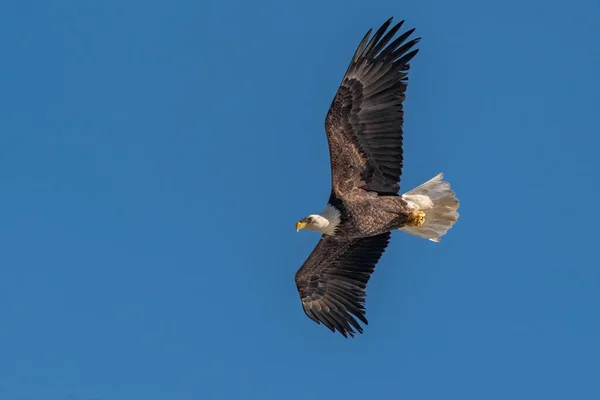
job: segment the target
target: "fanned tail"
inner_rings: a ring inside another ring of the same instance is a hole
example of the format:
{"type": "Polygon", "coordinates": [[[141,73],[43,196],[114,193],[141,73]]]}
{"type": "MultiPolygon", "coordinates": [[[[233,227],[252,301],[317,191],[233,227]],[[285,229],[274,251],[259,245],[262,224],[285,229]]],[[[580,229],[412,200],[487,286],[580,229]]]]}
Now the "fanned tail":
{"type": "Polygon", "coordinates": [[[407,201],[409,209],[416,211],[421,211],[425,213],[425,222],[420,226],[406,226],[399,229],[410,234],[436,242],[439,242],[441,237],[452,227],[459,217],[457,210],[459,207],[459,201],[447,182],[442,181],[443,174],[441,173],[433,178],[401,196],[407,201]]]}

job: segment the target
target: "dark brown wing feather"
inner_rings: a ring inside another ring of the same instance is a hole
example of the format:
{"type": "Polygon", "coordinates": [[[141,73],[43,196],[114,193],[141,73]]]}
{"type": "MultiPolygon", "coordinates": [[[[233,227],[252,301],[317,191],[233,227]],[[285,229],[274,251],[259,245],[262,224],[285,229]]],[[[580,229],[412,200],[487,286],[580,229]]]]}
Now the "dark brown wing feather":
{"type": "Polygon", "coordinates": [[[383,36],[393,19],[389,19],[368,42],[371,30],[366,35],[358,47],[326,116],[325,127],[329,144],[332,172],[332,189],[340,196],[356,188],[373,191],[383,195],[397,195],[399,188],[399,183],[403,163],[402,142],[403,108],[410,60],[415,56],[418,50],[409,51],[421,38],[404,43],[414,30],[409,30],[390,43],[393,36],[398,32],[404,21],[392,27],[388,33],[383,36]]]}
{"type": "Polygon", "coordinates": [[[300,296],[303,308],[308,317],[319,324],[322,323],[332,331],[338,331],[346,338],[348,334],[353,337],[356,331],[362,334],[363,330],[355,318],[367,325],[364,306],[367,284],[374,269],[389,243],[390,232],[366,238],[344,240],[329,236],[323,236],[311,254],[296,274],[295,279],[300,296]]]}

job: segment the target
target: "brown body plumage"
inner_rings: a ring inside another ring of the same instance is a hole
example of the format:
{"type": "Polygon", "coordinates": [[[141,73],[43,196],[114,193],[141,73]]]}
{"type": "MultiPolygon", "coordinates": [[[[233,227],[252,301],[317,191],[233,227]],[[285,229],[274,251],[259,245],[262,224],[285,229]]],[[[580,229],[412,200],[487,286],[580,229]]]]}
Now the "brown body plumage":
{"type": "Polygon", "coordinates": [[[399,196],[399,182],[403,164],[402,138],[403,108],[410,60],[417,54],[418,50],[411,50],[420,39],[405,42],[415,29],[409,30],[392,41],[404,20],[385,33],[391,23],[391,18],[369,39],[371,31],[361,41],[340,84],[326,117],[325,128],[329,145],[332,176],[332,188],[327,207],[323,214],[306,217],[297,223],[297,229],[305,228],[322,232],[323,236],[314,250],[296,274],[296,282],[304,311],[312,320],[346,336],[363,331],[356,318],[367,324],[364,311],[365,291],[368,280],[388,244],[391,230],[412,228],[421,229],[409,233],[436,241],[456,220],[458,203],[446,182],[441,182],[439,176],[412,191],[412,195],[399,196]],[[429,226],[420,220],[428,211],[431,215],[429,226]]]}

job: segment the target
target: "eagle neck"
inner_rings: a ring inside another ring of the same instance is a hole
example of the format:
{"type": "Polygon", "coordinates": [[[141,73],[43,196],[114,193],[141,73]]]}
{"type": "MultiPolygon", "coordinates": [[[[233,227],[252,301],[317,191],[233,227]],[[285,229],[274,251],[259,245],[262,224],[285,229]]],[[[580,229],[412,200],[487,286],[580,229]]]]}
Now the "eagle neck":
{"type": "Polygon", "coordinates": [[[328,203],[323,210],[319,215],[326,219],[329,223],[326,227],[322,229],[322,233],[328,235],[334,235],[341,221],[341,213],[339,210],[329,203],[328,203]]]}

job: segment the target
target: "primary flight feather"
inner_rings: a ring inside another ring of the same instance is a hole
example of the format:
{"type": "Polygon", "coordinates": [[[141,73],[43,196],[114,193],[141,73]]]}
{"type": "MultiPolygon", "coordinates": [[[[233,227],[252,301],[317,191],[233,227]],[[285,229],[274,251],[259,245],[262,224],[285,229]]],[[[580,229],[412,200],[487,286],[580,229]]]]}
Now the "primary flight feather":
{"type": "Polygon", "coordinates": [[[365,313],[366,286],[375,267],[389,243],[391,232],[398,229],[437,243],[458,219],[458,199],[440,174],[416,188],[402,195],[398,195],[403,163],[402,137],[403,109],[410,61],[418,52],[414,47],[420,39],[407,40],[415,29],[409,30],[393,39],[405,21],[400,22],[387,31],[393,21],[390,17],[371,38],[370,29],[358,46],[324,120],[330,155],[332,184],[329,200],[322,212],[305,217],[296,223],[296,230],[305,229],[323,233],[320,241],[296,274],[295,279],[304,311],[309,318],[346,337],[364,332],[360,323],[367,324],[365,313]]]}

